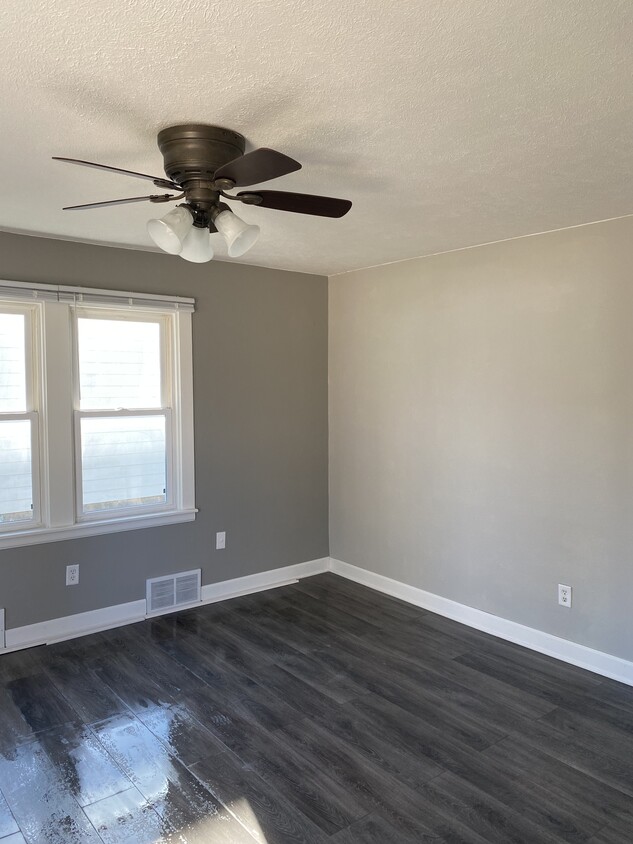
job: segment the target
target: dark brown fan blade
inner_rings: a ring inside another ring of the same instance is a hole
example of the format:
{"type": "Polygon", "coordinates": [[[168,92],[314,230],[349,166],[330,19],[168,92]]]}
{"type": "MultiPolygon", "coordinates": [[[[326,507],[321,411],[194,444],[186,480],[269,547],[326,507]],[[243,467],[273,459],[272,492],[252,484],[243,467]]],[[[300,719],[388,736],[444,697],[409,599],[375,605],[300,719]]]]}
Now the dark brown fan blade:
{"type": "Polygon", "coordinates": [[[80,210],[93,208],[104,207],[147,201],[157,203],[169,201],[177,197],[166,193],[165,195],[154,195],[128,198],[78,205],[65,207],[61,210],[80,210]]]}
{"type": "Polygon", "coordinates": [[[168,179],[153,176],[119,168],[76,159],[53,156],[53,160],[61,161],[65,162],[116,173],[126,175],[151,181],[158,187],[168,188],[177,190],[180,187],[168,179]]]}
{"type": "Polygon", "coordinates": [[[252,192],[239,192],[236,197],[249,196],[261,198],[261,200],[250,203],[262,207],[297,213],[336,218],[342,217],[352,208],[352,202],[348,200],[315,195],[275,191],[260,190],[252,192]]]}
{"type": "Polygon", "coordinates": [[[301,169],[301,164],[289,157],[277,151],[267,148],[259,148],[224,165],[215,172],[215,179],[229,179],[237,186],[246,186],[265,182],[301,169]]]}

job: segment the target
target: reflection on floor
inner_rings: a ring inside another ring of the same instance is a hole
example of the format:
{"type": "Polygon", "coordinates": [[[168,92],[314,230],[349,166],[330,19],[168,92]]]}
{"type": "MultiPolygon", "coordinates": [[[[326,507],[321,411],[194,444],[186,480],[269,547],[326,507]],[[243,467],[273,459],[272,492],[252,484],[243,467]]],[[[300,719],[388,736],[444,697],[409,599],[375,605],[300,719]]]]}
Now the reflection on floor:
{"type": "Polygon", "coordinates": [[[514,646],[325,573],[290,586],[56,645],[0,656],[0,844],[202,842],[206,844],[356,844],[362,842],[491,842],[629,844],[633,839],[633,689],[514,646]]]}

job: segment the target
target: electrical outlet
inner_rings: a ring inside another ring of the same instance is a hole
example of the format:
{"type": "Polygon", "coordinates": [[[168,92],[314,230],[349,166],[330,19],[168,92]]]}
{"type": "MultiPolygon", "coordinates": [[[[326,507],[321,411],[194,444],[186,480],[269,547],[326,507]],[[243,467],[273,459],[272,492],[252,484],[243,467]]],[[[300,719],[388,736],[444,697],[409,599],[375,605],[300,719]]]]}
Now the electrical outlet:
{"type": "Polygon", "coordinates": [[[567,585],[559,584],[558,587],[558,603],[562,606],[570,608],[572,604],[572,587],[567,585]]]}
{"type": "Polygon", "coordinates": [[[220,550],[225,549],[226,545],[226,532],[222,531],[216,533],[216,550],[220,550]]]}
{"type": "Polygon", "coordinates": [[[79,564],[74,564],[66,567],[66,585],[70,586],[79,585],[79,564]]]}

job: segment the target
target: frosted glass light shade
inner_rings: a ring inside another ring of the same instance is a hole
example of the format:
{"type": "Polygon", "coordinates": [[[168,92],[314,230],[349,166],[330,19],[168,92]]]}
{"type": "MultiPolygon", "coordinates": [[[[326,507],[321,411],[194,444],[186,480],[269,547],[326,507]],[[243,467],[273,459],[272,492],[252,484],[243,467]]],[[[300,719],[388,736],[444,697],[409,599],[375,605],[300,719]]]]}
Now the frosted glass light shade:
{"type": "Polygon", "coordinates": [[[180,254],[180,257],[188,261],[198,263],[202,263],[210,261],[213,257],[214,253],[211,241],[211,237],[208,229],[194,226],[189,231],[184,240],[180,254]]]}
{"type": "Polygon", "coordinates": [[[164,251],[171,254],[180,254],[186,237],[193,225],[193,216],[185,207],[179,206],[170,211],[162,218],[149,220],[147,224],[148,233],[156,245],[164,251]]]}
{"type": "Polygon", "coordinates": [[[228,250],[229,257],[238,257],[246,253],[255,243],[259,237],[260,229],[258,226],[247,224],[228,209],[219,213],[213,221],[217,229],[223,236],[227,244],[228,250]]]}

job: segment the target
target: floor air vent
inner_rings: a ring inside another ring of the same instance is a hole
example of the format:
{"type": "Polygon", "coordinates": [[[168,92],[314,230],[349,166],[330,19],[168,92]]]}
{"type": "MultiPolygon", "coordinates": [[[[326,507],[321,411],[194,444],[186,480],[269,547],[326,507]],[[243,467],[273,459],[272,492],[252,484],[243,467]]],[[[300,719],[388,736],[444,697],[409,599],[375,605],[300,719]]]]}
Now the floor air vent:
{"type": "Polygon", "coordinates": [[[160,614],[173,609],[191,605],[201,601],[201,570],[194,570],[150,579],[146,581],[147,587],[146,595],[147,607],[147,615],[160,614]]]}

